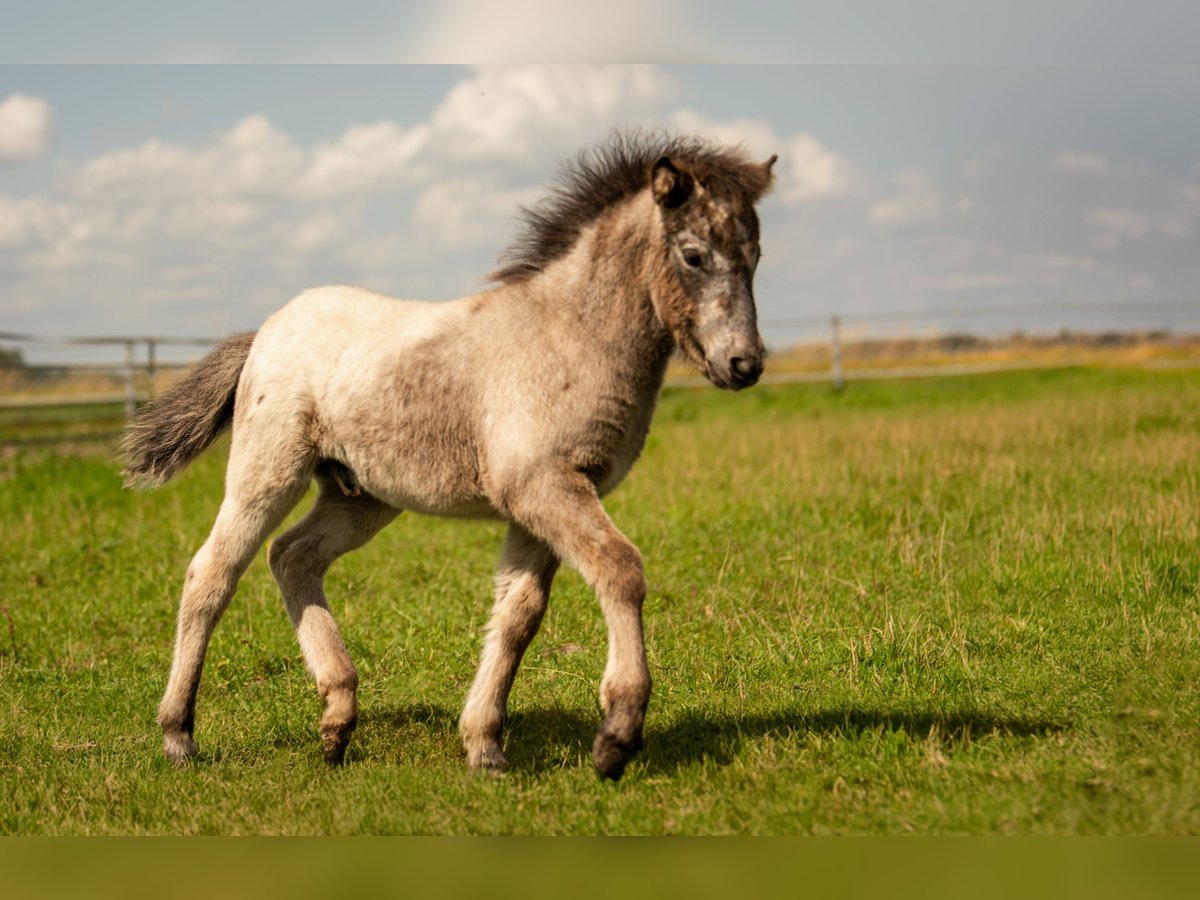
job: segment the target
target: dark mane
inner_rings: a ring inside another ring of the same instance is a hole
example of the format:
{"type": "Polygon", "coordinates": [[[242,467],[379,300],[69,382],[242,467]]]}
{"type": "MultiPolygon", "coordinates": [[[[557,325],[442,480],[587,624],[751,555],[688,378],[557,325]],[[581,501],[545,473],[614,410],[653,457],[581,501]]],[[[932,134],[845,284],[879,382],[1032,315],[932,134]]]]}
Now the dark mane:
{"type": "Polygon", "coordinates": [[[499,257],[500,267],[488,276],[488,280],[510,283],[523,281],[543,271],[548,264],[568,253],[583,229],[606,209],[647,186],[652,165],[664,155],[691,172],[706,188],[719,196],[742,199],[751,205],[770,187],[770,172],[750,161],[741,148],[721,148],[699,138],[636,133],[614,133],[605,143],[584,151],[563,164],[546,197],[531,207],[521,207],[521,225],[515,240],[499,257]]]}

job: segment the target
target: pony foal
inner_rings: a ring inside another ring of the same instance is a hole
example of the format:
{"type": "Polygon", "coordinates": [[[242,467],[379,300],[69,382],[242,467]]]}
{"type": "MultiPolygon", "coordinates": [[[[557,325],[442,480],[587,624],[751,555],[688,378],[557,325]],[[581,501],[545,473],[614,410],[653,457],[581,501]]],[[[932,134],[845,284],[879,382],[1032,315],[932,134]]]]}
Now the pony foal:
{"type": "Polygon", "coordinates": [[[306,291],[269,318],[257,333],[235,335],[218,346],[182,380],[140,411],[121,439],[127,485],[152,486],[170,478],[232,425],[226,492],[212,531],[189,565],[180,603],[173,665],[158,713],[167,758],[180,765],[197,752],[193,737],[196,694],[210,634],[253,556],[316,477],[320,490],[310,513],[271,544],[269,561],[324,704],[319,730],[326,760],[340,763],[356,721],[358,677],[324,597],[323,576],[337,557],[366,543],[404,509],[439,515],[500,517],[508,525],[481,662],[459,723],[469,767],[503,769],[502,733],[509,690],[523,654],[540,625],[559,561],[575,566],[595,592],[608,627],[608,659],[599,693],[604,715],[591,754],[598,773],[616,780],[641,744],[650,687],[640,612],[646,591],[641,554],[608,518],[599,500],[622,480],[643,446],[670,353],[677,347],[718,387],[737,390],[756,383],[764,355],[751,286],[759,254],[759,227],[754,205],[771,186],[773,157],[764,164],[696,139],[619,136],[568,163],[546,200],[524,212],[523,231],[502,258],[491,290],[448,303],[401,301],[356,288],[332,287],[306,291]]]}

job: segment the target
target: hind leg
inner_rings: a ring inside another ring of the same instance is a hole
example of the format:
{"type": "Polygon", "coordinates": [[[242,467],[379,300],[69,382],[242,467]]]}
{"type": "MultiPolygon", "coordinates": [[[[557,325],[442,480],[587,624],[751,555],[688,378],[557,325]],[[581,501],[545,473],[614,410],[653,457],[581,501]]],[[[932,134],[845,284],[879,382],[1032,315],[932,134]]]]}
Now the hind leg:
{"type": "Polygon", "coordinates": [[[163,731],[165,755],[176,765],[182,765],[197,749],[193,738],[196,696],[208,644],[215,626],[235,592],[238,581],[262,543],[305,492],[310,475],[301,469],[280,473],[269,473],[252,461],[247,465],[237,465],[236,447],[232,452],[226,494],[210,535],[189,565],[178,611],[176,645],[169,681],[156,717],[163,731]]]}
{"type": "Polygon", "coordinates": [[[538,630],[547,605],[551,584],[559,562],[549,547],[518,526],[509,527],[496,580],[496,598],[478,671],[460,719],[460,728],[469,767],[501,770],[507,765],[500,747],[508,695],[523,654],[538,630]]]}
{"type": "Polygon", "coordinates": [[[323,582],[327,570],[338,557],[367,543],[374,535],[401,512],[365,494],[348,496],[330,473],[318,472],[321,489],[314,507],[304,519],[273,542],[269,552],[270,566],[279,584],[307,665],[314,677],[325,707],[319,725],[324,758],[331,763],[340,763],[356,723],[358,675],[341,638],[324,593],[323,582]]]}

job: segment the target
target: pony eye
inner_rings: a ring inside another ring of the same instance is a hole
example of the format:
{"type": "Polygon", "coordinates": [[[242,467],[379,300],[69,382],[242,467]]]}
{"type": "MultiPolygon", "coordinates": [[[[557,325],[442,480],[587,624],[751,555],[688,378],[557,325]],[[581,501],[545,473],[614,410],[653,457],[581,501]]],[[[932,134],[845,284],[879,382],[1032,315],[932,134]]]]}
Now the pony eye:
{"type": "Polygon", "coordinates": [[[701,267],[703,260],[701,255],[698,251],[691,249],[684,251],[683,255],[685,261],[688,266],[695,268],[701,267]]]}

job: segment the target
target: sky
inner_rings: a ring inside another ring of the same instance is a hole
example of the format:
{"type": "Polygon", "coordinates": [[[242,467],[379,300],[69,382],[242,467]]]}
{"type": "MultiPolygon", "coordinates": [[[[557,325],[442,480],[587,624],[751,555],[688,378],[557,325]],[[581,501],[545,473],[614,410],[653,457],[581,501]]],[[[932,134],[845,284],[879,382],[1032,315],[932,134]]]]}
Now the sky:
{"type": "MultiPolygon", "coordinates": [[[[760,159],[778,153],[776,190],[760,204],[764,254],[755,286],[762,331],[774,346],[824,333],[833,314],[860,334],[1090,330],[1145,328],[1200,329],[1200,64],[1101,63],[720,65],[683,62],[645,65],[602,63],[450,65],[0,65],[0,331],[56,335],[146,334],[212,336],[253,328],[300,290],[319,284],[351,283],[403,297],[447,299],[476,291],[515,232],[518,207],[542,197],[558,163],[621,127],[692,133],[743,146],[760,159]]],[[[440,25],[432,18],[422,26],[432,48],[440,25]]]]}
{"type": "Polygon", "coordinates": [[[0,59],[10,62],[385,63],[655,62],[680,63],[962,63],[989,64],[1196,63],[1200,8],[1193,0],[888,0],[760,0],[748,5],[722,0],[612,0],[591,4],[536,0],[307,0],[301,13],[293,0],[207,0],[202,4],[174,4],[153,0],[40,0],[36,3],[9,4],[0,33],[0,59]]]}

